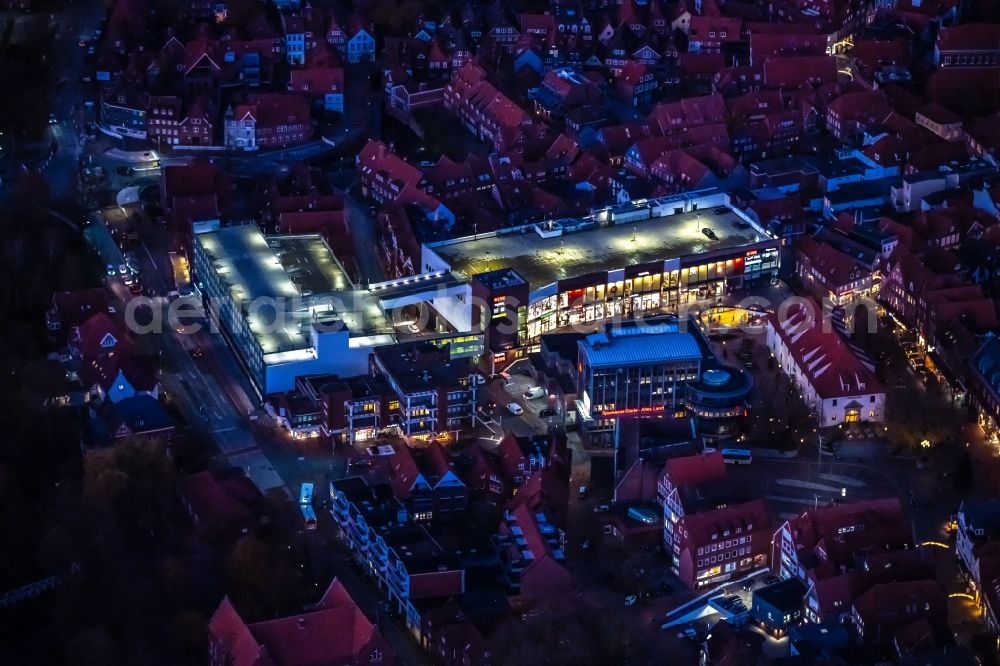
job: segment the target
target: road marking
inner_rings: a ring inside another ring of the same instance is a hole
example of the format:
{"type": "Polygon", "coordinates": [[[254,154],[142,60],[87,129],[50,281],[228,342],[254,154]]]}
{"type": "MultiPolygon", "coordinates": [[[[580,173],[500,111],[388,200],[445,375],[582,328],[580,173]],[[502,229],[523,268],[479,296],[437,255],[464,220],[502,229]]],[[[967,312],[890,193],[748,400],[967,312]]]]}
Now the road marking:
{"type": "Polygon", "coordinates": [[[795,504],[799,504],[811,506],[818,503],[819,505],[826,506],[827,501],[820,497],[818,501],[815,497],[811,498],[766,495],[765,499],[772,502],[779,502],[795,504]]]}
{"type": "Polygon", "coordinates": [[[779,479],[774,482],[779,485],[805,489],[806,490],[829,492],[840,492],[840,487],[837,487],[809,482],[796,479],[779,479]]]}
{"type": "Polygon", "coordinates": [[[846,485],[861,487],[868,485],[865,481],[852,477],[833,474],[819,474],[818,477],[846,485]]]}
{"type": "Polygon", "coordinates": [[[231,427],[225,428],[220,428],[210,431],[210,434],[214,435],[216,434],[234,431],[236,430],[236,427],[231,427]]]}

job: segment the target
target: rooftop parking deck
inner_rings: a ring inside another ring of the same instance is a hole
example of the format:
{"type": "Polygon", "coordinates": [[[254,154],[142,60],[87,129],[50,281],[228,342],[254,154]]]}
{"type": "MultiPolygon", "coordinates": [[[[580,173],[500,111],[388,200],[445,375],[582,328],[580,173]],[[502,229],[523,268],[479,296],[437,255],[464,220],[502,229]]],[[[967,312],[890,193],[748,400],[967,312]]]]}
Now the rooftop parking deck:
{"type": "Polygon", "coordinates": [[[374,297],[365,290],[356,290],[320,235],[264,236],[255,225],[242,225],[196,235],[196,241],[214,271],[223,290],[242,310],[265,355],[273,355],[268,362],[291,360],[282,355],[310,348],[313,323],[340,320],[354,337],[388,334],[393,331],[374,297]]]}
{"type": "Polygon", "coordinates": [[[729,209],[722,213],[715,213],[715,208],[570,233],[545,239],[532,229],[523,233],[483,238],[434,248],[435,252],[457,272],[467,277],[504,267],[513,269],[527,280],[531,288],[535,289],[555,281],[596,272],[614,270],[637,264],[658,261],[715,250],[742,247],[766,238],[729,209]],[[705,228],[711,229],[717,238],[711,239],[701,231],[705,228]]]}

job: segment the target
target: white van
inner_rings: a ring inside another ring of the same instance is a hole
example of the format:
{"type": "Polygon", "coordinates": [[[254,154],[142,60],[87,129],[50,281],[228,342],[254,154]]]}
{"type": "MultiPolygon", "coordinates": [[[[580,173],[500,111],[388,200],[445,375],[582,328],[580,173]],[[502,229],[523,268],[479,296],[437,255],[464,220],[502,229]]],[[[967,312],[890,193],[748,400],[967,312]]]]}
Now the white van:
{"type": "Polygon", "coordinates": [[[523,398],[527,400],[531,400],[540,398],[546,396],[546,391],[541,387],[536,386],[529,389],[523,394],[523,398]]]}

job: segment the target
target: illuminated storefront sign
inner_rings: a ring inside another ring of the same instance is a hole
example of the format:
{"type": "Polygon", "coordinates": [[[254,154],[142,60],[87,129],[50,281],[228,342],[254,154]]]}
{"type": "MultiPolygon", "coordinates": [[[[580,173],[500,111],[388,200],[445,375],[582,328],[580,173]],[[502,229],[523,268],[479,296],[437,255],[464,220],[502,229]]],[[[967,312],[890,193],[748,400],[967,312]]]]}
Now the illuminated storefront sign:
{"type": "Polygon", "coordinates": [[[494,296],[493,300],[492,319],[502,318],[506,316],[506,303],[505,301],[506,297],[501,295],[502,296],[494,296]]]}
{"type": "Polygon", "coordinates": [[[625,416],[639,416],[662,415],[664,412],[664,406],[647,406],[645,407],[625,408],[603,411],[600,415],[601,418],[613,418],[625,416]]]}

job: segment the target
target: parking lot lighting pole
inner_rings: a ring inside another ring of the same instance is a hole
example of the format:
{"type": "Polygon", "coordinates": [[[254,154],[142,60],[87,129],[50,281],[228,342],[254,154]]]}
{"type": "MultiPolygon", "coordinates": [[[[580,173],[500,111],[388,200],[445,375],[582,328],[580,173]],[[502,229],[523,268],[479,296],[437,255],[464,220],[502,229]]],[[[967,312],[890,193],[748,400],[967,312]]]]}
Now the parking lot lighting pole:
{"type": "Polygon", "coordinates": [[[823,439],[821,434],[818,434],[817,439],[817,464],[818,466],[817,471],[817,475],[821,470],[822,441],[823,439]]]}

